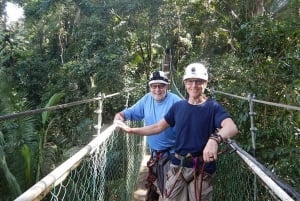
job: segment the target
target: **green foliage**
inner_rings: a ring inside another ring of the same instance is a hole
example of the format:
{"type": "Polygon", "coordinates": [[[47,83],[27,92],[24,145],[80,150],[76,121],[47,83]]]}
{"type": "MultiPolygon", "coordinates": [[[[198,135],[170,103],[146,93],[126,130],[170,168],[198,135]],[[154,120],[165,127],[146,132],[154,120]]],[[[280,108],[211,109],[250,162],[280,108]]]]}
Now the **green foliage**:
{"type": "Polygon", "coordinates": [[[29,147],[25,144],[23,144],[20,151],[22,156],[24,159],[25,165],[24,163],[25,168],[24,169],[24,173],[25,181],[27,185],[25,186],[30,186],[32,183],[32,178],[34,178],[34,176],[32,174],[32,166],[33,164],[31,151],[29,147]]]}
{"type": "MultiPolygon", "coordinates": [[[[45,107],[50,107],[58,104],[60,101],[65,95],[64,93],[57,93],[55,94],[51,97],[49,101],[46,105],[45,107]]],[[[45,125],[49,117],[51,112],[50,111],[46,111],[42,113],[42,123],[45,127],[45,125]]]]}
{"type": "MultiPolygon", "coordinates": [[[[0,37],[0,114],[5,114],[58,104],[61,99],[65,103],[95,97],[100,93],[108,95],[114,93],[121,92],[121,96],[111,98],[104,101],[103,122],[110,123],[115,113],[126,107],[131,105],[147,91],[146,82],[151,71],[161,68],[163,55],[166,49],[170,49],[172,56],[172,65],[177,86],[182,90],[182,75],[184,66],[193,61],[204,61],[209,68],[210,76],[209,88],[245,97],[249,94],[255,94],[257,99],[299,106],[300,98],[300,65],[299,56],[300,48],[299,1],[295,0],[283,1],[264,1],[265,13],[259,13],[262,8],[258,1],[194,1],[172,0],[160,1],[136,0],[124,1],[114,0],[108,1],[59,1],[35,1],[17,2],[24,7],[25,15],[24,25],[7,31],[1,26],[0,37]],[[131,92],[126,92],[130,87],[136,87],[131,92]]],[[[16,120],[0,122],[5,144],[3,148],[6,158],[7,167],[15,178],[21,189],[28,187],[36,178],[28,178],[38,171],[36,166],[37,153],[45,147],[52,155],[46,164],[55,165],[52,161],[59,161],[64,150],[73,146],[86,144],[94,132],[92,124],[97,121],[94,112],[98,106],[96,102],[86,105],[53,112],[44,112],[40,117],[27,117],[16,120]]],[[[298,152],[299,147],[300,113],[259,104],[255,104],[255,125],[258,129],[257,138],[257,154],[260,160],[299,189],[298,152]],[[290,153],[295,153],[296,159],[290,153]]],[[[211,89],[208,94],[216,97],[229,111],[239,127],[240,134],[237,138],[246,149],[251,151],[251,143],[248,102],[217,95],[211,89]]],[[[3,14],[3,5],[0,10],[3,14]]]]}
{"type": "MultiPolygon", "coordinates": [[[[1,198],[10,200],[17,196],[25,189],[32,185],[34,180],[33,173],[36,169],[35,157],[32,157],[36,154],[37,142],[37,137],[34,129],[36,121],[32,116],[25,117],[10,121],[9,120],[0,122],[1,144],[0,146],[1,152],[1,179],[1,198]]],[[[16,90],[12,87],[11,78],[5,69],[0,69],[1,82],[0,87],[1,104],[0,111],[1,114],[8,114],[14,111],[18,111],[25,107],[24,102],[20,97],[16,90]]]]}
{"type": "Polygon", "coordinates": [[[5,153],[3,149],[4,143],[4,139],[3,134],[0,130],[0,169],[1,175],[0,173],[1,182],[2,180],[0,187],[1,185],[1,194],[3,194],[8,198],[12,198],[20,194],[21,192],[19,184],[17,181],[17,180],[10,170],[6,161],[5,153]],[[2,191],[3,188],[3,193],[2,191]]]}

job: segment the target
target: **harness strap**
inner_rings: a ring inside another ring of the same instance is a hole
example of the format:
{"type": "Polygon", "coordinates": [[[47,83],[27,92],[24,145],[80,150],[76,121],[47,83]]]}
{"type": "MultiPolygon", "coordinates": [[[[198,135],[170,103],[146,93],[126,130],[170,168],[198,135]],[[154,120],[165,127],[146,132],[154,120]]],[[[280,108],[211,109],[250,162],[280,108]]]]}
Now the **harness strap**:
{"type": "Polygon", "coordinates": [[[180,166],[176,174],[176,180],[173,185],[169,192],[167,192],[166,188],[165,190],[165,194],[166,198],[170,198],[169,197],[173,191],[176,185],[177,185],[178,179],[182,171],[183,168],[184,167],[180,166]]]}
{"type": "Polygon", "coordinates": [[[154,164],[158,162],[161,157],[162,159],[162,157],[164,154],[164,152],[157,152],[155,156],[153,156],[153,151],[151,154],[151,158],[150,159],[147,163],[147,167],[149,168],[153,166],[154,164]]]}
{"type": "Polygon", "coordinates": [[[146,201],[155,200],[155,201],[159,199],[159,194],[157,193],[157,189],[154,183],[157,178],[156,177],[153,173],[151,167],[160,159],[157,157],[153,158],[151,154],[151,157],[149,161],[147,161],[148,173],[148,175],[146,179],[147,183],[145,184],[145,188],[148,189],[147,192],[146,197],[146,201]]]}
{"type": "MultiPolygon", "coordinates": [[[[188,153],[186,156],[182,156],[176,153],[175,152],[174,157],[180,160],[180,166],[176,175],[176,180],[169,193],[165,190],[165,194],[167,198],[170,196],[176,185],[179,177],[181,173],[183,168],[183,164],[184,160],[191,159],[193,159],[194,178],[195,181],[196,181],[197,176],[199,176],[198,171],[197,173],[198,167],[197,165],[199,162],[199,158],[201,163],[200,173],[201,177],[200,182],[200,187],[199,200],[197,197],[197,191],[196,193],[197,186],[196,182],[194,182],[194,188],[196,201],[201,201],[202,193],[202,189],[204,177],[205,175],[204,176],[205,170],[204,172],[205,164],[207,163],[204,163],[202,157],[198,156],[199,157],[193,157],[192,154],[188,153]]],[[[229,151],[230,149],[228,146],[227,148],[218,152],[217,154],[220,155],[229,151]]],[[[236,151],[237,150],[233,150],[232,152],[236,151]]]]}
{"type": "Polygon", "coordinates": [[[157,153],[164,152],[162,153],[168,152],[172,149],[170,148],[165,148],[167,149],[159,150],[153,150],[155,149],[151,150],[151,153],[157,153]]]}
{"type": "MultiPolygon", "coordinates": [[[[195,190],[194,188],[195,193],[196,201],[201,201],[202,193],[203,182],[204,176],[204,171],[205,163],[202,163],[201,167],[201,171],[200,173],[201,177],[200,182],[199,199],[197,199],[197,193],[196,189],[197,191],[196,184],[195,186],[195,190]]],[[[193,183],[195,184],[198,182],[195,182],[193,183]]],[[[195,180],[196,181],[196,177],[197,177],[196,175],[195,180]]]]}
{"type": "Polygon", "coordinates": [[[193,160],[194,179],[194,188],[196,201],[200,201],[198,200],[201,199],[202,193],[202,186],[204,175],[204,171],[205,163],[202,161],[202,158],[198,156],[197,157],[193,157],[192,154],[188,153],[186,156],[182,156],[176,153],[174,155],[176,158],[180,160],[180,165],[175,177],[176,177],[176,180],[173,185],[169,192],[168,193],[166,189],[165,192],[165,194],[168,199],[169,197],[175,188],[176,184],[177,186],[178,179],[181,173],[182,173],[183,165],[184,161],[187,160],[193,160]],[[202,162],[201,165],[200,176],[201,174],[200,187],[199,197],[198,199],[197,192],[197,184],[196,179],[199,175],[198,168],[199,160],[201,160],[200,162],[202,162]]]}
{"type": "Polygon", "coordinates": [[[179,159],[181,162],[181,166],[183,164],[184,160],[191,159],[193,159],[193,156],[189,153],[185,156],[180,155],[176,153],[174,154],[175,158],[179,159]]]}

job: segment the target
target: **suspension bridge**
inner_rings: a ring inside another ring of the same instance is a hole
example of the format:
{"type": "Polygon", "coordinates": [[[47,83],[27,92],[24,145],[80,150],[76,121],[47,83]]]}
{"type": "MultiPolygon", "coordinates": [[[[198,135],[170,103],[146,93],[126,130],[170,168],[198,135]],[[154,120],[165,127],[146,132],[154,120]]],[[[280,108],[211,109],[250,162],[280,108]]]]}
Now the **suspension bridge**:
{"type": "MultiPolygon", "coordinates": [[[[17,201],[42,200],[58,201],[60,200],[107,201],[119,200],[123,201],[136,200],[133,196],[134,192],[137,191],[137,178],[140,173],[141,163],[147,153],[147,149],[144,137],[127,135],[113,124],[109,125],[103,125],[102,121],[103,115],[103,101],[113,97],[121,96],[121,92],[107,95],[101,93],[96,97],[80,101],[34,110],[18,113],[0,116],[0,121],[14,119],[24,116],[42,113],[46,111],[51,111],[62,110],[80,105],[92,103],[98,103],[98,108],[94,111],[97,116],[97,122],[93,126],[96,130],[93,139],[87,144],[76,151],[70,153],[68,159],[27,190],[13,200],[17,201]]],[[[242,149],[238,142],[230,139],[227,144],[223,145],[219,148],[229,150],[218,159],[218,168],[214,191],[214,199],[217,200],[235,201],[244,200],[262,201],[281,200],[287,201],[300,200],[300,193],[294,188],[263,165],[252,155],[242,149]]],[[[300,107],[274,103],[256,99],[255,96],[249,95],[245,97],[211,89],[212,96],[225,96],[249,103],[249,120],[251,136],[252,148],[255,149],[255,134],[256,130],[254,118],[255,114],[254,108],[254,104],[263,104],[295,111],[300,111],[300,107]]],[[[144,124],[143,122],[126,122],[127,124],[136,126],[144,124]]],[[[176,84],[172,83],[172,91],[179,91],[176,84]]],[[[132,88],[125,92],[129,94],[132,88]]]]}

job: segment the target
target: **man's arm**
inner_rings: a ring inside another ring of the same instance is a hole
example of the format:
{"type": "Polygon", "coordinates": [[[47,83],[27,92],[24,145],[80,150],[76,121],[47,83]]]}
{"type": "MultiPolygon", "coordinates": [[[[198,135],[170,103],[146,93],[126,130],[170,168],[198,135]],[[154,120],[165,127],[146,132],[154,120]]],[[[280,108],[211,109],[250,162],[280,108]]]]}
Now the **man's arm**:
{"type": "Polygon", "coordinates": [[[163,119],[161,120],[155,124],[154,124],[147,126],[134,128],[126,127],[121,127],[124,131],[131,134],[135,134],[145,136],[153,135],[158,134],[162,131],[169,127],[169,126],[165,120],[166,119],[163,119]]]}
{"type": "Polygon", "coordinates": [[[203,151],[203,160],[206,162],[210,162],[213,160],[217,160],[218,148],[218,144],[219,144],[225,141],[229,138],[233,137],[238,134],[238,130],[236,125],[231,118],[225,118],[221,123],[221,129],[218,130],[217,137],[210,138],[207,143],[203,151]]]}
{"type": "Polygon", "coordinates": [[[114,119],[114,121],[119,120],[124,122],[126,120],[142,120],[144,117],[144,106],[148,104],[147,101],[149,95],[147,94],[146,94],[133,105],[131,107],[124,109],[121,111],[115,114],[114,119]]]}
{"type": "Polygon", "coordinates": [[[221,123],[221,128],[218,132],[218,133],[223,139],[223,141],[225,141],[229,138],[233,137],[238,134],[238,129],[236,125],[231,118],[228,118],[224,119],[221,123]]]}

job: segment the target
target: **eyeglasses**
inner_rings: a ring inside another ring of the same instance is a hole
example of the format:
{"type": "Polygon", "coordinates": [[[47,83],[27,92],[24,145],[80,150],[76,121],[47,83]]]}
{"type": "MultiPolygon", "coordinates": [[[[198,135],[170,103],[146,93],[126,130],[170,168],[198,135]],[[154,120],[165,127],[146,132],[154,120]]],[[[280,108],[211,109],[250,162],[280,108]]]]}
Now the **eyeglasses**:
{"type": "Polygon", "coordinates": [[[185,83],[188,85],[193,85],[191,84],[195,83],[195,85],[201,85],[205,83],[207,81],[200,79],[189,79],[185,80],[185,83]]]}
{"type": "Polygon", "coordinates": [[[157,89],[155,88],[162,89],[167,85],[163,84],[152,84],[150,85],[151,89],[157,89]]]}

